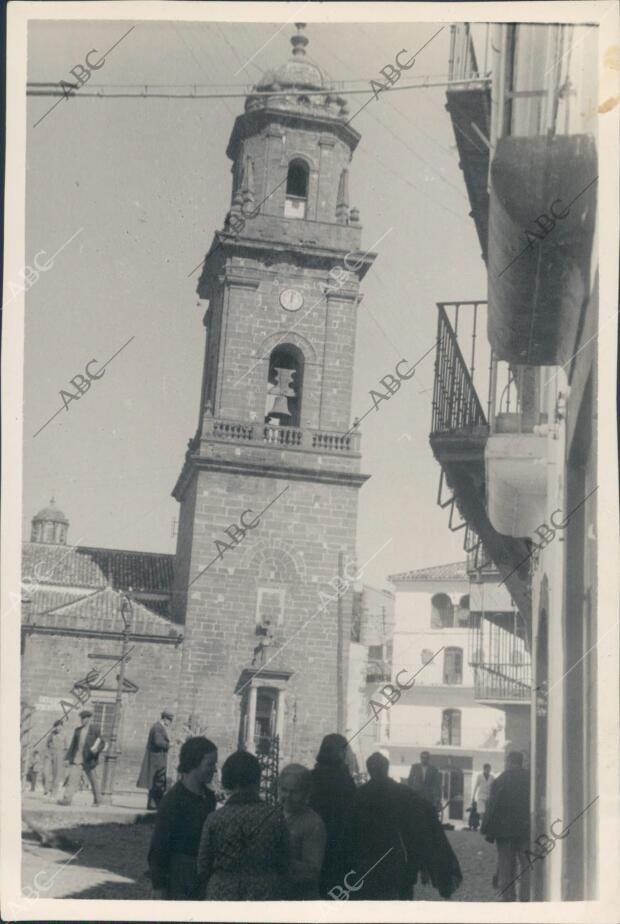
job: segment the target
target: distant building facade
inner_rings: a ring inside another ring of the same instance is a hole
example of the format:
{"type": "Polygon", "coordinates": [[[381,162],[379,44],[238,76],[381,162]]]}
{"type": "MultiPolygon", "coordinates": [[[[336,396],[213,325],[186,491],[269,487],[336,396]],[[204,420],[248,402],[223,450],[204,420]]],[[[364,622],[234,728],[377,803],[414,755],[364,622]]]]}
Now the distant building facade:
{"type": "Polygon", "coordinates": [[[391,774],[396,780],[406,781],[412,764],[419,762],[420,753],[426,749],[431,755],[431,762],[441,771],[443,820],[455,823],[466,822],[475,778],[486,762],[490,763],[494,774],[503,771],[506,720],[504,711],[495,704],[482,703],[476,698],[474,669],[469,662],[472,616],[470,608],[470,584],[465,561],[391,575],[389,579],[395,589],[395,619],[392,682],[400,679],[402,686],[415,681],[389,710],[383,712],[381,743],[390,753],[391,774]]]}
{"type": "Polygon", "coordinates": [[[391,679],[394,629],[394,596],[391,591],[364,585],[354,592],[348,689],[347,723],[345,734],[356,756],[361,774],[366,772],[365,761],[380,744],[380,724],[369,705],[378,690],[391,679]]]}

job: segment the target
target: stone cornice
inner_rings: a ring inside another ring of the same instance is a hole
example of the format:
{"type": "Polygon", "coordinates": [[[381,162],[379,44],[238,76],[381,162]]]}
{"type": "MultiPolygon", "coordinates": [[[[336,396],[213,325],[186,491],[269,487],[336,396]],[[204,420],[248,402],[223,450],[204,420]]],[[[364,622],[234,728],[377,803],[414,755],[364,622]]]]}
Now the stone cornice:
{"type": "MultiPolygon", "coordinates": [[[[72,636],[114,640],[122,640],[123,632],[102,630],[76,626],[63,626],[53,625],[47,626],[34,623],[21,625],[22,634],[30,635],[35,634],[72,636]]],[[[144,634],[129,634],[129,641],[179,645],[183,640],[182,634],[172,636],[146,633],[144,634]]]]}
{"type": "Polygon", "coordinates": [[[256,277],[245,276],[231,272],[223,274],[219,274],[217,278],[219,283],[233,287],[256,289],[259,285],[261,280],[256,277]]]}
{"type": "Polygon", "coordinates": [[[196,472],[200,470],[206,470],[265,478],[270,478],[291,481],[302,481],[326,484],[337,484],[359,488],[371,477],[362,473],[330,470],[311,469],[302,467],[277,464],[267,462],[259,464],[234,460],[213,459],[192,454],[186,461],[172,493],[176,500],[181,501],[183,496],[196,472]]]}

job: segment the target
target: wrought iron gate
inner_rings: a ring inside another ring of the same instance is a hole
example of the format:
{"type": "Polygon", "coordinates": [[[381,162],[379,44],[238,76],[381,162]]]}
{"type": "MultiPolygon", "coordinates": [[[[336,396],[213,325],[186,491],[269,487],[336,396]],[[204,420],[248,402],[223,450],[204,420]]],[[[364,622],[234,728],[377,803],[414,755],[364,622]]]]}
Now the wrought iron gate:
{"type": "Polygon", "coordinates": [[[279,766],[280,755],[279,752],[279,735],[268,739],[261,737],[256,755],[261,767],[261,775],[260,794],[266,803],[271,804],[276,804],[278,797],[278,788],[279,766]]]}

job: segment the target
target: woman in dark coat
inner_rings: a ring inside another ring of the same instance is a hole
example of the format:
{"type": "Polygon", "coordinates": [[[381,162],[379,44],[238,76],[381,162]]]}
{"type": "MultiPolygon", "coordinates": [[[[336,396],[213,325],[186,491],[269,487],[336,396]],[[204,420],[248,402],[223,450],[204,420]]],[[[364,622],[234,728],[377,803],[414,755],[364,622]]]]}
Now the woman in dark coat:
{"type": "Polygon", "coordinates": [[[341,885],[345,874],[350,870],[350,848],[345,829],[354,801],[356,788],[346,764],[347,742],[343,735],[329,734],[323,738],[312,774],[312,784],[309,805],[322,819],[327,832],[327,841],[321,875],[320,885],[322,897],[329,898],[329,890],[336,886],[341,885]]]}
{"type": "Polygon", "coordinates": [[[287,897],[290,856],[289,837],[281,806],[266,805],[259,797],[261,768],[256,756],[244,751],[238,751],[227,758],[222,769],[222,786],[231,793],[223,807],[206,819],[200,843],[197,866],[201,887],[205,887],[207,900],[233,901],[281,900],[287,897]]]}
{"type": "Polygon", "coordinates": [[[148,856],[154,899],[195,900],[201,898],[196,870],[196,862],[202,829],[207,816],[215,811],[216,800],[212,791],[207,788],[213,777],[217,764],[217,748],[209,739],[202,737],[193,737],[186,740],[181,748],[178,771],[184,777],[173,786],[163,798],[156,817],[155,828],[148,856]]]}
{"type": "Polygon", "coordinates": [[[136,787],[148,790],[148,796],[147,809],[157,809],[165,793],[167,778],[167,760],[170,743],[168,731],[173,719],[173,714],[165,709],[161,714],[161,720],[153,724],[150,729],[139,776],[136,787]]]}

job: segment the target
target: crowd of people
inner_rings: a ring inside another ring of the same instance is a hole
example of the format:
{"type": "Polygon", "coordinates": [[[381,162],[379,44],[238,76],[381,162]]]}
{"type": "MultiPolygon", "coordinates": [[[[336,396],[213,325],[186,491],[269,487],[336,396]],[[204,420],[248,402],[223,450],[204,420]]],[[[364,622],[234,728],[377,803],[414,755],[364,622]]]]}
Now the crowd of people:
{"type": "Polygon", "coordinates": [[[228,798],[217,810],[216,798],[209,786],[217,769],[217,745],[203,736],[191,737],[180,747],[179,778],[160,802],[148,857],[154,898],[173,900],[310,900],[318,898],[364,900],[412,899],[417,879],[431,883],[446,900],[456,891],[462,879],[459,865],[430,801],[407,785],[397,783],[389,777],[389,760],[377,751],[367,761],[369,781],[356,787],[347,762],[348,743],[342,735],[330,734],[323,739],[312,771],[299,764],[289,764],[279,773],[279,802],[271,806],[259,798],[261,769],[258,759],[246,750],[232,753],[222,765],[221,784],[228,798]]]}
{"type": "MultiPolygon", "coordinates": [[[[323,739],[312,770],[296,763],[283,767],[278,780],[279,803],[271,806],[260,799],[261,767],[256,756],[244,750],[231,754],[223,764],[221,778],[223,805],[219,806],[212,784],[218,766],[217,746],[204,736],[191,736],[181,746],[177,782],[167,790],[167,760],[173,714],[167,709],[150,729],[137,786],[148,790],[147,808],[158,811],[148,857],[154,898],[176,900],[203,898],[214,900],[309,900],[321,898],[363,900],[413,899],[416,882],[431,883],[443,898],[450,898],[462,881],[460,866],[441,825],[441,775],[425,750],[411,770],[406,786],[389,778],[389,760],[378,751],[367,759],[368,781],[362,783],[350,748],[344,736],[332,733],[323,739]]],[[[520,752],[509,752],[506,757],[506,770],[496,778],[487,763],[473,785],[469,827],[497,846],[497,863],[492,882],[501,901],[529,900],[529,775],[520,752]]],[[[40,775],[47,795],[60,796],[60,804],[70,804],[83,776],[90,782],[95,806],[101,802],[96,763],[107,745],[89,709],[83,709],[67,749],[62,720],[56,721],[46,738],[42,753],[33,750],[26,777],[33,791],[40,775]]]]}

